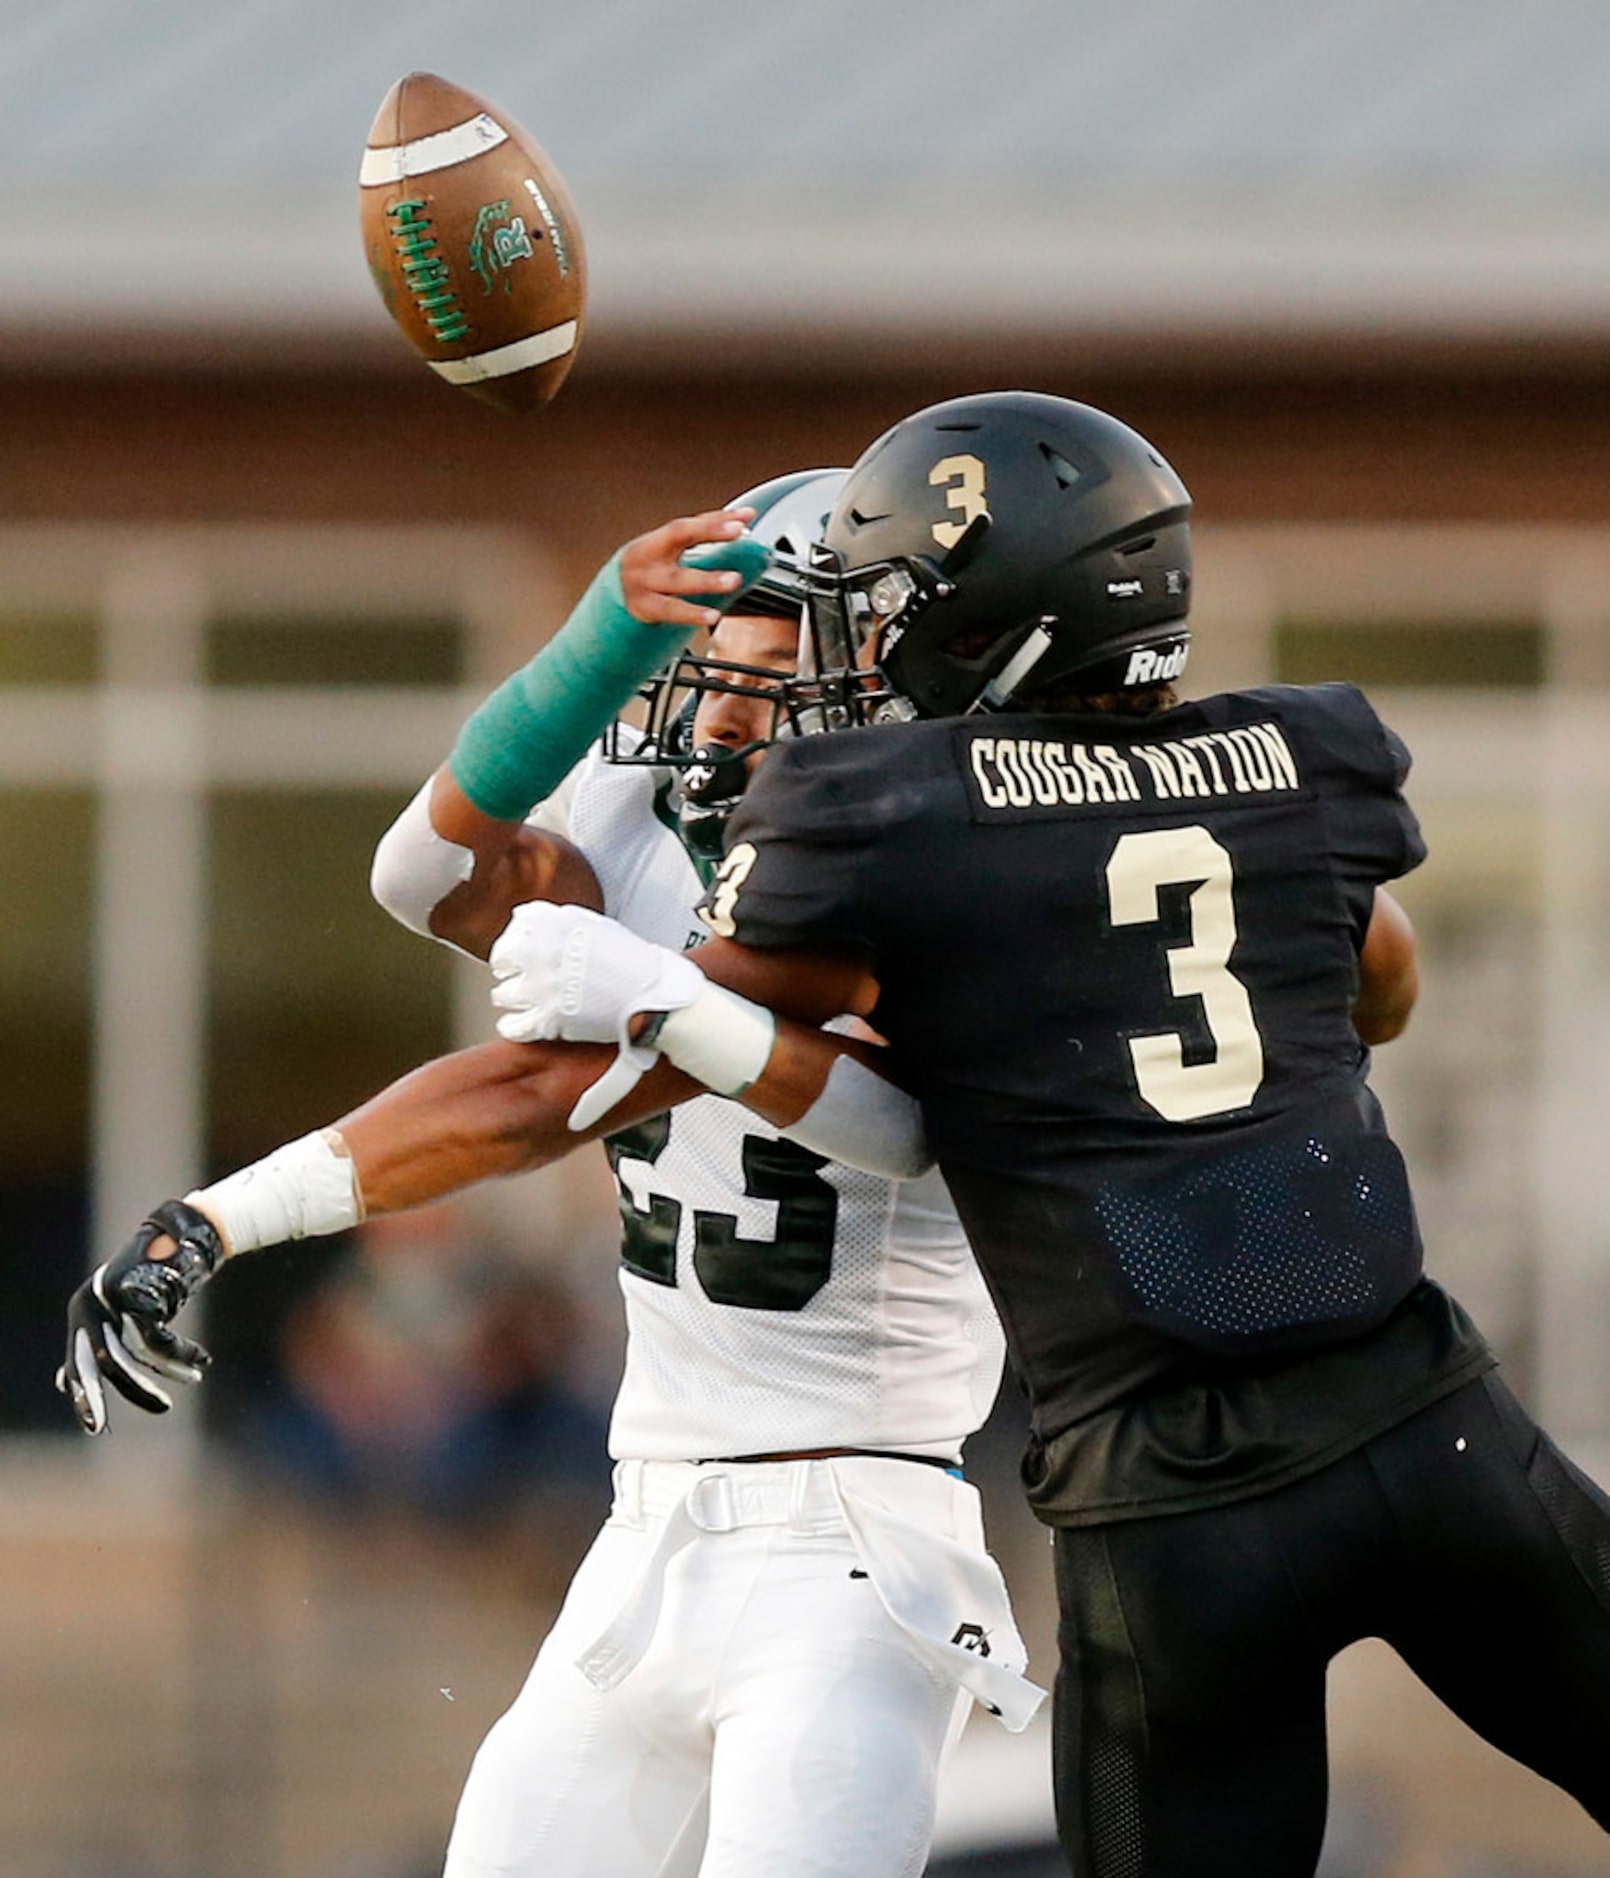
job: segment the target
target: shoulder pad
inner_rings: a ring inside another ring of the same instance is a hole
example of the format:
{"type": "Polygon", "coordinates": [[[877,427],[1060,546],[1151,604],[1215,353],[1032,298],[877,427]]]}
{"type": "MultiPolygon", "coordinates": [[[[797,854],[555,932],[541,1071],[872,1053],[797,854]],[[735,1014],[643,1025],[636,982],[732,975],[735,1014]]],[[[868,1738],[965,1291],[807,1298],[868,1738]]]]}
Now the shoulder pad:
{"type": "Polygon", "coordinates": [[[1288,729],[1334,765],[1382,784],[1401,785],[1412,764],[1406,744],[1385,724],[1362,689],[1349,682],[1331,681],[1308,686],[1276,685],[1229,694],[1227,698],[1251,702],[1256,709],[1277,716],[1288,729]]]}

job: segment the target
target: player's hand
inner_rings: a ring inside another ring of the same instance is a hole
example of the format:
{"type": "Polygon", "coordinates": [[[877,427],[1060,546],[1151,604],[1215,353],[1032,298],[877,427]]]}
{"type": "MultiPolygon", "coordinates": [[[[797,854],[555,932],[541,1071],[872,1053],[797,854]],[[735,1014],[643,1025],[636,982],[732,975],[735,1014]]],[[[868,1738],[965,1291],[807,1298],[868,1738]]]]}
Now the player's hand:
{"type": "Polygon", "coordinates": [[[658,1052],[633,1040],[632,1021],[639,1013],[663,1013],[684,1008],[705,988],[705,977],[685,956],[638,937],[613,920],[579,906],[534,902],[519,906],[490,952],[490,963],[497,982],[491,994],[493,1006],[503,1013],[496,1030],[509,1041],[615,1042],[620,1050],[615,1062],[581,1097],[570,1117],[571,1129],[584,1130],[621,1100],[658,1058],[658,1052]]]}
{"type": "Polygon", "coordinates": [[[622,592],[629,613],[645,623],[681,627],[712,627],[720,617],[720,608],[709,604],[713,600],[729,600],[763,571],[767,556],[762,548],[760,564],[749,572],[747,559],[740,552],[736,560],[724,560],[721,550],[739,542],[755,512],[752,508],[711,511],[675,520],[634,539],[621,551],[619,565],[622,592]],[[711,557],[700,565],[702,549],[711,557]]]}
{"type": "Polygon", "coordinates": [[[227,1256],[223,1239],[208,1216],[182,1201],[170,1200],[157,1207],[120,1251],[100,1266],[69,1300],[66,1356],[55,1384],[71,1401],[81,1427],[90,1435],[102,1433],[109,1417],[103,1379],[128,1401],[150,1413],[166,1413],[173,1400],[157,1381],[197,1383],[211,1359],[200,1345],[172,1330],[173,1318],[227,1256]]]}

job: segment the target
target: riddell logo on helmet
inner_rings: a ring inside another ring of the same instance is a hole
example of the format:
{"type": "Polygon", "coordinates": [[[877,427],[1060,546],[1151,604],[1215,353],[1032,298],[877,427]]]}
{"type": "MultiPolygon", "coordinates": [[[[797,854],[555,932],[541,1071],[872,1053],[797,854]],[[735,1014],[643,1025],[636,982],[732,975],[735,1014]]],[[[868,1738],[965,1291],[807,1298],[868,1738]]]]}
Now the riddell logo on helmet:
{"type": "Polygon", "coordinates": [[[1188,642],[1180,640],[1165,651],[1149,648],[1138,649],[1132,653],[1123,683],[1124,688],[1172,681],[1183,673],[1188,653],[1188,642]]]}

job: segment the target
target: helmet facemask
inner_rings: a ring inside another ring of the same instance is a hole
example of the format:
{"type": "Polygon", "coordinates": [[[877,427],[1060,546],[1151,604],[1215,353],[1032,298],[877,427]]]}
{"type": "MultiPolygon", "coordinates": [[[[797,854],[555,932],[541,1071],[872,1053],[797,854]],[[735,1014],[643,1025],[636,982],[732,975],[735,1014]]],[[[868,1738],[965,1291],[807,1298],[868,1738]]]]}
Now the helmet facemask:
{"type": "Polygon", "coordinates": [[[684,651],[667,672],[640,688],[642,723],[633,724],[619,717],[606,729],[602,741],[604,759],[614,765],[648,767],[672,771],[669,799],[691,848],[719,858],[726,819],[747,785],[751,756],[789,733],[795,675],[791,669],[746,663],[701,652],[684,651]],[[750,698],[764,706],[764,733],[736,747],[716,742],[695,744],[695,724],[700,698],[713,694],[750,698]]]}
{"type": "MultiPolygon", "coordinates": [[[[813,728],[909,720],[919,712],[899,681],[900,644],[928,609],[956,593],[955,579],[980,548],[992,522],[988,514],[980,513],[939,560],[927,555],[897,556],[846,569],[844,556],[824,542],[815,544],[806,578],[806,649],[802,656],[802,680],[808,673],[816,679],[826,710],[838,716],[813,728]]],[[[1007,663],[1015,647],[999,650],[992,646],[980,658],[982,685],[1007,663]]]]}
{"type": "MultiPolygon", "coordinates": [[[[604,733],[602,748],[606,762],[672,770],[669,800],[690,850],[707,858],[720,857],[726,821],[746,786],[754,755],[782,737],[799,733],[797,658],[785,667],[750,663],[711,653],[707,646],[682,652],[666,671],[641,688],[633,721],[618,718],[604,733]],[[715,741],[695,746],[695,721],[700,699],[714,693],[753,699],[763,705],[763,732],[736,749],[715,741]]],[[[799,472],[772,480],[734,498],[727,507],[757,510],[748,532],[772,550],[767,572],[731,606],[732,615],[798,621],[804,604],[804,561],[848,472],[834,469],[799,472]]]]}

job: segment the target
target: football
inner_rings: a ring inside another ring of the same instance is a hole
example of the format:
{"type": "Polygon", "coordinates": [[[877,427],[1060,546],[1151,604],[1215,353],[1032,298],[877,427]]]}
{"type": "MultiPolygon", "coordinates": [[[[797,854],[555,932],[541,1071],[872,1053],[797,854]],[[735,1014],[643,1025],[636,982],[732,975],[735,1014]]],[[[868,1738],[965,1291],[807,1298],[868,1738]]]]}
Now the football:
{"type": "Polygon", "coordinates": [[[391,87],[373,122],[359,173],[364,249],[373,278],[394,321],[435,372],[487,403],[518,413],[542,407],[555,396],[574,362],[584,319],[586,268],[580,227],[563,180],[535,140],[508,114],[442,77],[414,72],[391,87]]]}

